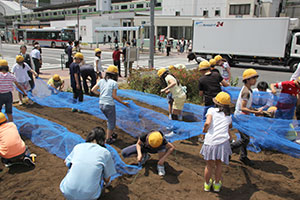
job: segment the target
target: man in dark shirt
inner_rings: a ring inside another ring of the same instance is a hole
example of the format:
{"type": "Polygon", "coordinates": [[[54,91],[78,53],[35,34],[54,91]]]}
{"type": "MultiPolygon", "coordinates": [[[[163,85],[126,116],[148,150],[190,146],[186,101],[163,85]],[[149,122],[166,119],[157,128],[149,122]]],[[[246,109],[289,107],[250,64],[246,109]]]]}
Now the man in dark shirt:
{"type": "Polygon", "coordinates": [[[157,167],[159,176],[164,176],[165,174],[164,163],[167,156],[171,154],[171,153],[175,148],[173,144],[169,142],[165,139],[163,134],[159,131],[152,131],[149,133],[145,133],[141,134],[136,144],[129,146],[122,150],[122,155],[124,158],[129,157],[133,155],[137,155],[137,160],[142,164],[146,162],[149,158],[148,152],[149,153],[158,153],[159,155],[159,159],[157,167]]]}
{"type": "Polygon", "coordinates": [[[91,89],[96,85],[97,75],[96,77],[96,72],[94,71],[94,67],[91,65],[82,65],[80,68],[80,73],[82,78],[83,84],[83,86],[85,94],[90,94],[92,95],[91,89]],[[90,92],[89,90],[88,83],[87,85],[87,80],[90,80],[90,92]]]}
{"type": "Polygon", "coordinates": [[[202,75],[199,80],[199,95],[203,97],[204,99],[205,110],[204,111],[203,119],[206,119],[206,113],[209,108],[214,106],[214,103],[212,99],[220,92],[221,92],[221,84],[226,87],[226,86],[230,86],[229,85],[222,77],[219,73],[215,72],[211,72],[210,65],[208,61],[202,61],[199,65],[199,70],[202,75]]]}
{"type": "MultiPolygon", "coordinates": [[[[80,71],[80,67],[79,65],[83,60],[84,59],[83,54],[78,52],[74,56],[74,60],[72,64],[71,62],[70,69],[70,76],[71,86],[73,90],[73,103],[77,103],[77,98],[81,103],[83,100],[83,95],[80,76],[81,75],[80,71]]],[[[72,112],[76,112],[77,110],[78,109],[72,108],[72,112]]]]}
{"type": "Polygon", "coordinates": [[[70,65],[73,61],[72,53],[73,43],[74,42],[70,41],[67,43],[70,44],[66,47],[65,52],[66,53],[68,57],[68,61],[66,63],[66,68],[69,68],[70,65]]]}

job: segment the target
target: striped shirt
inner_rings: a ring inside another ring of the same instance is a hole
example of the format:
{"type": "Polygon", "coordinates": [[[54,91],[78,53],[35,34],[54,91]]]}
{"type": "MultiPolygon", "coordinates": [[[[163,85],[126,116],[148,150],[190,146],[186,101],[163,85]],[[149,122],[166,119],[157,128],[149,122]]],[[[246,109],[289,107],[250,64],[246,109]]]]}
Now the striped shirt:
{"type": "Polygon", "coordinates": [[[9,72],[6,73],[0,72],[0,93],[7,93],[13,91],[13,83],[16,82],[16,79],[14,75],[9,72]]]}

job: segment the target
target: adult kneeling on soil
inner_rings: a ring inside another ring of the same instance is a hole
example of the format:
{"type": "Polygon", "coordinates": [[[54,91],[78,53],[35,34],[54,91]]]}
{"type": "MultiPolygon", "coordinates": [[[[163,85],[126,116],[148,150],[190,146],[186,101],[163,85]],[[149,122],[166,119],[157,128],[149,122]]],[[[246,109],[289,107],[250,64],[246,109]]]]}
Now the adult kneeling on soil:
{"type": "Polygon", "coordinates": [[[157,166],[158,173],[160,176],[164,176],[165,172],[164,163],[166,159],[171,153],[175,148],[173,144],[167,141],[164,137],[163,133],[159,131],[153,131],[149,133],[143,133],[138,139],[137,143],[133,145],[127,147],[122,150],[122,156],[125,158],[135,155],[137,155],[137,160],[140,164],[144,164],[150,157],[151,156],[147,153],[153,153],[151,154],[158,153],[159,155],[159,160],[157,166]]]}
{"type": "Polygon", "coordinates": [[[115,65],[110,65],[107,69],[105,76],[105,78],[100,80],[92,89],[92,92],[97,95],[99,95],[99,103],[100,109],[106,117],[107,119],[107,128],[106,143],[110,144],[114,142],[116,140],[117,136],[116,134],[112,134],[116,124],[116,113],[115,104],[114,100],[115,100],[124,105],[128,107],[129,107],[128,102],[124,102],[117,96],[118,82],[117,84],[118,76],[118,69],[115,65]],[[98,90],[99,88],[100,92],[98,90]]]}
{"type": "Polygon", "coordinates": [[[160,78],[166,87],[160,91],[163,93],[164,91],[166,94],[171,93],[172,95],[173,100],[172,113],[172,119],[175,120],[182,120],[182,109],[183,109],[186,98],[186,94],[181,85],[174,75],[171,74],[167,69],[163,68],[159,70],[158,70],[157,74],[160,78]]]}
{"type": "Polygon", "coordinates": [[[110,178],[116,172],[111,154],[105,147],[105,133],[104,129],[100,127],[96,127],[89,133],[86,139],[86,143],[77,144],[72,151],[64,161],[69,170],[67,174],[64,178],[60,184],[60,189],[64,196],[68,199],[98,199],[101,194],[101,185],[102,177],[106,185],[109,184],[110,178]]]}
{"type": "Polygon", "coordinates": [[[8,122],[5,116],[1,111],[0,113],[0,155],[2,163],[4,163],[6,167],[9,167],[14,164],[24,164],[31,167],[35,165],[34,164],[31,159],[29,153],[24,142],[21,138],[19,134],[18,130],[16,126],[13,122],[8,122]]]}

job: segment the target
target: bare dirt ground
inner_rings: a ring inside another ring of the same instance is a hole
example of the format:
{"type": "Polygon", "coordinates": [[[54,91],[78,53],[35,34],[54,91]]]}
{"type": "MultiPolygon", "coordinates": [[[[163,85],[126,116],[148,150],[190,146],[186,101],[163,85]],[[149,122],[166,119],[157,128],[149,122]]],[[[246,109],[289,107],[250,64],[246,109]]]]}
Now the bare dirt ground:
{"type": "MultiPolygon", "coordinates": [[[[187,200],[192,199],[257,199],[261,200],[268,199],[300,199],[300,160],[287,155],[276,152],[268,151],[263,151],[258,154],[249,152],[249,158],[254,161],[255,165],[253,168],[246,166],[239,162],[238,155],[234,154],[229,166],[224,165],[223,172],[223,187],[221,193],[203,192],[204,172],[205,162],[199,154],[201,146],[195,138],[187,140],[175,142],[176,150],[167,160],[166,167],[166,177],[160,178],[157,174],[156,166],[157,162],[157,156],[153,155],[142,170],[137,175],[120,177],[112,182],[112,186],[106,189],[102,194],[100,199],[119,200],[124,200],[128,199],[135,200],[141,199],[146,200],[162,199],[165,200],[182,199],[187,200]]],[[[24,138],[25,142],[31,151],[37,154],[36,169],[27,169],[23,167],[6,168],[0,164],[0,199],[64,199],[59,189],[59,185],[68,170],[61,159],[32,144],[28,139],[24,138]]],[[[93,127],[100,126],[106,128],[106,122],[95,117],[84,113],[73,113],[68,109],[60,109],[44,107],[35,104],[29,107],[21,106],[17,106],[17,108],[36,115],[65,126],[69,130],[80,135],[84,138],[93,127]]],[[[136,139],[119,129],[114,130],[119,136],[118,140],[113,146],[119,152],[125,147],[136,142],[136,139]]],[[[134,158],[124,160],[129,164],[135,164],[136,162],[134,158]]]]}

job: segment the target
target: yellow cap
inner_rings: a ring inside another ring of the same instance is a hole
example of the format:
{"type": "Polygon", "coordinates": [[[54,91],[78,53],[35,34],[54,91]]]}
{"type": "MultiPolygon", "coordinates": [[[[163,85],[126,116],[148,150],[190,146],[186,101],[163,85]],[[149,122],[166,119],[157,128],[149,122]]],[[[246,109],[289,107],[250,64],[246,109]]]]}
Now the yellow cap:
{"type": "Polygon", "coordinates": [[[98,53],[102,51],[101,50],[100,48],[96,48],[94,51],[96,52],[94,53],[98,53]]]}
{"type": "Polygon", "coordinates": [[[176,67],[173,65],[171,65],[167,68],[170,70],[174,69],[176,67]]]}
{"type": "Polygon", "coordinates": [[[60,76],[58,74],[54,74],[56,75],[53,75],[53,80],[58,81],[60,80],[60,76]]]}
{"type": "Polygon", "coordinates": [[[6,116],[5,117],[4,113],[0,112],[0,123],[2,123],[6,121],[7,121],[6,116]]]}
{"type": "Polygon", "coordinates": [[[267,111],[270,112],[276,112],[277,108],[276,106],[272,106],[268,108],[267,111]]]}
{"type": "Polygon", "coordinates": [[[8,62],[6,60],[2,59],[0,61],[0,66],[8,66],[8,62]]]}
{"type": "Polygon", "coordinates": [[[300,75],[297,79],[297,80],[300,84],[300,75]]]}
{"type": "Polygon", "coordinates": [[[258,77],[259,76],[256,71],[257,70],[255,70],[251,68],[247,69],[243,72],[243,80],[246,80],[254,77],[258,77]]]}
{"type": "Polygon", "coordinates": [[[231,101],[230,95],[228,93],[224,92],[219,92],[215,98],[213,98],[213,100],[215,104],[224,105],[230,105],[231,101]]]}
{"type": "Polygon", "coordinates": [[[202,61],[199,65],[199,70],[203,70],[210,69],[210,63],[207,61],[206,60],[202,61]]]}
{"type": "Polygon", "coordinates": [[[158,70],[157,74],[160,78],[167,70],[165,68],[162,68],[158,70]]]}
{"type": "Polygon", "coordinates": [[[19,63],[24,61],[24,57],[21,55],[17,55],[16,58],[16,62],[19,63]]]}
{"type": "Polygon", "coordinates": [[[210,59],[209,62],[210,65],[216,65],[216,60],[214,59],[210,59]]]}
{"type": "Polygon", "coordinates": [[[107,72],[112,73],[118,73],[118,68],[116,66],[112,65],[111,65],[107,68],[107,72]]]}
{"type": "Polygon", "coordinates": [[[150,134],[148,138],[148,142],[149,144],[152,148],[156,148],[158,147],[162,144],[163,140],[163,137],[160,132],[156,131],[151,133],[150,134]]]}
{"type": "Polygon", "coordinates": [[[216,62],[224,58],[221,57],[223,56],[217,55],[213,58],[217,61],[216,62]]]}
{"type": "Polygon", "coordinates": [[[75,54],[74,57],[74,58],[78,58],[82,60],[84,59],[84,57],[82,53],[79,52],[75,54]]]}

